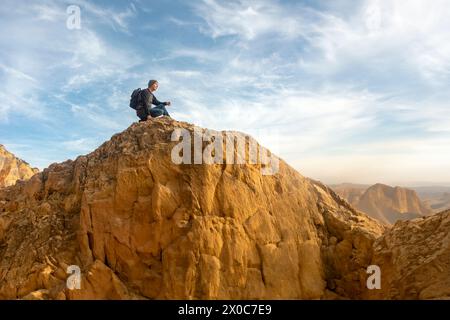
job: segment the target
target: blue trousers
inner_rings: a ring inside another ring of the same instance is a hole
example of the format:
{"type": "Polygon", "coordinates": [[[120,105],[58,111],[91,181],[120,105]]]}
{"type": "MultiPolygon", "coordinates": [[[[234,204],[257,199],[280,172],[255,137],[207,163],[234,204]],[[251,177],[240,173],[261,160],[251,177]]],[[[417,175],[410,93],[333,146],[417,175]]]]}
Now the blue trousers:
{"type": "Polygon", "coordinates": [[[160,104],[154,107],[149,110],[149,114],[153,117],[157,117],[162,115],[169,116],[170,116],[166,109],[165,104],[160,104]]]}

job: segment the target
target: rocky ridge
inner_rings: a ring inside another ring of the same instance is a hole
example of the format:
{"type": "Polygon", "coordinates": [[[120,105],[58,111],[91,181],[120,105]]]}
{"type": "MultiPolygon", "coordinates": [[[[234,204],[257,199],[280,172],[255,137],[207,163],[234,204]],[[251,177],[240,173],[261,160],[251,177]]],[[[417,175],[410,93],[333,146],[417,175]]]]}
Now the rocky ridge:
{"type": "Polygon", "coordinates": [[[24,180],[28,179],[40,170],[35,168],[31,168],[29,164],[22,160],[18,158],[8,151],[6,149],[3,145],[0,145],[0,188],[9,186],[15,184],[17,180],[24,180]]]}
{"type": "MultiPolygon", "coordinates": [[[[326,299],[377,297],[366,288],[367,266],[374,262],[381,263],[386,286],[385,297],[401,299],[409,296],[409,290],[394,292],[387,289],[402,280],[393,260],[397,242],[414,248],[420,244],[415,235],[401,237],[398,232],[415,229],[416,221],[405,227],[396,227],[384,234],[386,228],[375,220],[356,210],[328,187],[317,181],[304,177],[280,159],[278,173],[264,176],[261,172],[262,164],[176,164],[171,161],[171,153],[176,142],[170,140],[174,128],[183,128],[193,133],[195,128],[190,124],[169,119],[159,119],[152,122],[136,123],[123,132],[115,135],[92,153],[74,160],[52,165],[29,180],[0,190],[0,299],[326,299]],[[66,285],[67,267],[77,265],[81,271],[81,290],[71,290],[66,285]]],[[[416,297],[426,298],[446,296],[447,284],[438,289],[424,279],[416,289],[416,297]]],[[[441,232],[433,240],[443,253],[437,256],[444,258],[448,255],[448,235],[441,232]]],[[[448,231],[448,212],[440,220],[440,229],[448,231]]],[[[449,272],[449,264],[440,264],[434,272],[449,272]]],[[[413,265],[409,275],[417,278],[416,269],[413,265]]],[[[418,224],[429,226],[428,217],[418,224]]],[[[405,255],[400,251],[398,260],[405,255]]],[[[409,257],[404,263],[409,266],[409,257]]]]}

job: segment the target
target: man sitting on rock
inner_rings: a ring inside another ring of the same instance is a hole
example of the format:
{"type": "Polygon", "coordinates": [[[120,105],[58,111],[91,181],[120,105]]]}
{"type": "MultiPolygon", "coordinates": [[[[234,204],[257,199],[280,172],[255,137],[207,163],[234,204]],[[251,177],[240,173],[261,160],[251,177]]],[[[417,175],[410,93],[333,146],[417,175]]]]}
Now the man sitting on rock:
{"type": "Polygon", "coordinates": [[[137,115],[140,119],[140,121],[144,121],[149,120],[152,118],[156,118],[164,116],[171,117],[167,111],[165,106],[170,106],[171,102],[169,101],[165,102],[161,102],[157,100],[157,98],[152,93],[158,89],[159,85],[157,80],[150,80],[148,83],[148,88],[141,91],[140,94],[140,105],[137,109],[137,115]],[[152,104],[156,106],[152,108],[152,104]]]}

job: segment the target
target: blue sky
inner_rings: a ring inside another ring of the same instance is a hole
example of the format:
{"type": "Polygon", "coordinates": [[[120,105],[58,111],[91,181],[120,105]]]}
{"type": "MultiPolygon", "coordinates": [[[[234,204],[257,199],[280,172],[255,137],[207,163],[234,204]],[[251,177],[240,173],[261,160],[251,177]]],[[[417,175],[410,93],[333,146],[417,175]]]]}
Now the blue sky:
{"type": "Polygon", "coordinates": [[[136,118],[128,104],[131,91],[137,87],[144,87],[149,79],[159,79],[158,99],[173,101],[169,110],[174,118],[214,129],[240,130],[251,134],[305,175],[330,183],[342,182],[403,184],[450,183],[450,89],[450,8],[445,0],[426,1],[422,0],[302,1],[251,0],[231,1],[206,0],[190,1],[91,1],[83,0],[61,1],[6,1],[0,4],[0,84],[0,142],[12,152],[41,169],[53,162],[60,162],[90,152],[114,134],[127,128],[136,118]],[[71,30],[66,27],[68,5],[78,5],[81,11],[81,30],[71,30]]]}

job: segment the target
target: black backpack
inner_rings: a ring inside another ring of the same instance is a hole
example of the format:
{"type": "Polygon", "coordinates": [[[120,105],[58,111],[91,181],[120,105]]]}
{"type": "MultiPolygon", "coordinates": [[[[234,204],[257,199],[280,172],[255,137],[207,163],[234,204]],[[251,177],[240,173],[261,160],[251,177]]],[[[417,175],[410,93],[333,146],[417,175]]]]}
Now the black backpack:
{"type": "Polygon", "coordinates": [[[141,88],[137,88],[139,89],[136,89],[132,92],[130,100],[130,105],[129,105],[131,109],[137,110],[140,104],[141,100],[140,96],[141,90],[141,88]]]}

